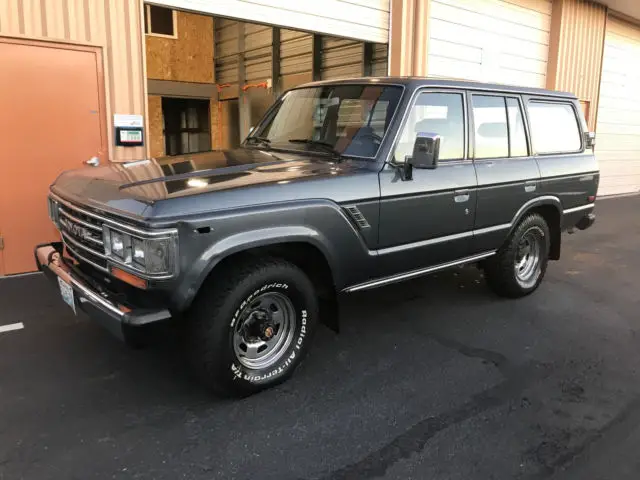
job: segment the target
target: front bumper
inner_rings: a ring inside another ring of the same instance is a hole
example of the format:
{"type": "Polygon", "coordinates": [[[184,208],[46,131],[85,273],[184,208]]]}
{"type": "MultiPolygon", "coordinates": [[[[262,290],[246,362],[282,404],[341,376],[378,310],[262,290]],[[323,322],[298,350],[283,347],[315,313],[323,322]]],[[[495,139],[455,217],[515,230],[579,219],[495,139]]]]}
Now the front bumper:
{"type": "Polygon", "coordinates": [[[136,308],[129,305],[124,305],[105,289],[101,290],[84,279],[73,268],[63,257],[61,244],[54,243],[36,246],[35,257],[38,270],[43,272],[49,279],[58,283],[58,277],[73,288],[76,310],[80,309],[120,339],[125,341],[132,328],[138,327],[170,319],[172,314],[165,308],[152,309],[144,308],[136,308]]]}

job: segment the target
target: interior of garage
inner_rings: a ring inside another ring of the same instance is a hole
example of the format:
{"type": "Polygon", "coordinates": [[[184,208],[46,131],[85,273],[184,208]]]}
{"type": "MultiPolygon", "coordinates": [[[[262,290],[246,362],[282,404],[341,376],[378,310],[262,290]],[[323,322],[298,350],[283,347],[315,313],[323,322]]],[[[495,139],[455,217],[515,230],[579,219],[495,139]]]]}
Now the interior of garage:
{"type": "Polygon", "coordinates": [[[150,155],[158,160],[167,174],[187,172],[197,167],[197,155],[190,156],[190,161],[176,161],[175,156],[237,147],[280,94],[291,87],[317,80],[383,75],[387,73],[387,44],[368,42],[188,12],[152,5],[145,5],[146,68],[149,109],[148,120],[150,155]]]}

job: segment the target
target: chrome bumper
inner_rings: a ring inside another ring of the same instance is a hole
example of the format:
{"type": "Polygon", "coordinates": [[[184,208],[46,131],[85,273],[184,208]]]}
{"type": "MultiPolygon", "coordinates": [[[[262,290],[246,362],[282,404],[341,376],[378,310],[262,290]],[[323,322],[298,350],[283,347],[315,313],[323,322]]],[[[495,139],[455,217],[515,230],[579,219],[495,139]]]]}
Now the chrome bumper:
{"type": "Polygon", "coordinates": [[[57,283],[58,277],[72,287],[76,306],[119,338],[125,341],[128,329],[170,319],[172,314],[166,309],[136,309],[121,304],[109,295],[98,291],[77,275],[61,255],[62,248],[60,244],[47,244],[37,246],[35,250],[35,258],[38,270],[43,272],[48,278],[57,283]]]}

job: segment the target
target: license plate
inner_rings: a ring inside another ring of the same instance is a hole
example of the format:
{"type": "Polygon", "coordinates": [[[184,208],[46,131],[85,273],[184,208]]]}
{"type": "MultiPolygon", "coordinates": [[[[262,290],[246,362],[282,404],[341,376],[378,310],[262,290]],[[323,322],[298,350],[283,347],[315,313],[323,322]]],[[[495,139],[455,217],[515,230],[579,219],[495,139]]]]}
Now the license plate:
{"type": "Polygon", "coordinates": [[[66,304],[70,306],[74,312],[74,314],[77,314],[74,296],[74,292],[71,286],[59,277],[58,276],[58,281],[62,298],[66,304]]]}

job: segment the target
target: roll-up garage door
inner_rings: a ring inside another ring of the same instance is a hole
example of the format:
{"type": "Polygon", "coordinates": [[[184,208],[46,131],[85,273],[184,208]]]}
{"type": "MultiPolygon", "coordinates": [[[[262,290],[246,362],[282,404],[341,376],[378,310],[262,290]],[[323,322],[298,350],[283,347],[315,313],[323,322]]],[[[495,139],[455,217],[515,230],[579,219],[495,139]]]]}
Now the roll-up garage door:
{"type": "Polygon", "coordinates": [[[601,175],[599,195],[606,195],[628,193],[640,191],[640,87],[640,27],[609,16],[606,32],[600,93],[597,117],[597,126],[596,155],[600,163],[601,175]]]}
{"type": "Polygon", "coordinates": [[[152,0],[147,3],[235,19],[297,29],[373,42],[387,43],[389,34],[389,0],[217,0],[152,0]]]}
{"type": "Polygon", "coordinates": [[[430,8],[430,33],[428,59],[428,72],[430,76],[448,77],[545,88],[552,4],[550,0],[432,0],[430,8]]]}

